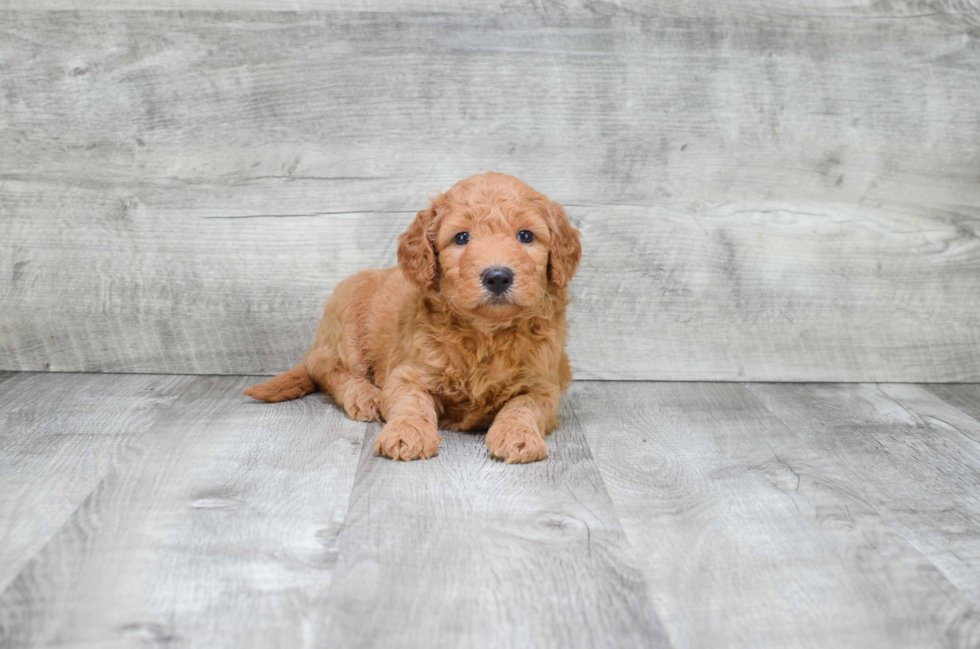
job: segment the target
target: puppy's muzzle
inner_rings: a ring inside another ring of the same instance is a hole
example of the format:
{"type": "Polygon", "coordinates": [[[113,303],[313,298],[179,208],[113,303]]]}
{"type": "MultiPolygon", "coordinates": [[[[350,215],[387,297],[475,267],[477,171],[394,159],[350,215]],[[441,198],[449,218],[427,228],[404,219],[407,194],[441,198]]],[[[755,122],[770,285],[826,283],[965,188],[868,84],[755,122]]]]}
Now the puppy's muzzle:
{"type": "Polygon", "coordinates": [[[514,273],[510,268],[499,266],[493,266],[484,270],[481,276],[481,281],[484,287],[494,295],[499,296],[511,288],[514,281],[514,273]]]}

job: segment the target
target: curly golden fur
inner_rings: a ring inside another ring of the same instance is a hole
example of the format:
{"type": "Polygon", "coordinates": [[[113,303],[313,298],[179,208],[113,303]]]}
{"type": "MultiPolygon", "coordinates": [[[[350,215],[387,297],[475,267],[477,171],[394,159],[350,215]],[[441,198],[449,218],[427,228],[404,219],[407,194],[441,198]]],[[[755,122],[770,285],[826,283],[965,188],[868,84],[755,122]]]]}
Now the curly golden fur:
{"type": "Polygon", "coordinates": [[[373,444],[376,454],[399,460],[430,458],[438,452],[440,428],[451,430],[487,429],[486,442],[491,455],[510,463],[542,460],[547,452],[545,437],[557,424],[558,399],[572,378],[565,350],[567,289],[581,259],[580,234],[570,223],[562,207],[514,177],[492,172],[462,180],[421,211],[399,239],[397,268],[365,270],[339,283],[327,304],[314,343],[301,363],[275,378],[248,389],[245,394],[264,401],[281,401],[300,397],[319,389],[330,394],[353,420],[387,422],[373,444]],[[509,276],[505,289],[487,282],[487,269],[502,269],[509,276]]]}

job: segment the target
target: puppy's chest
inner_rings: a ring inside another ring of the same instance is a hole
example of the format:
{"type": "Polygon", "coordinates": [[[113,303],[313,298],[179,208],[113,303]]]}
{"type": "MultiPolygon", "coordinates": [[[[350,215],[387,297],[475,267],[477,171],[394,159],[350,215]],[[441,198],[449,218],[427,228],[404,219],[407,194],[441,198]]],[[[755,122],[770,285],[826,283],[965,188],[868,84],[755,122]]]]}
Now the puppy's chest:
{"type": "Polygon", "coordinates": [[[511,399],[527,389],[526,371],[518,360],[498,355],[490,355],[485,357],[457,358],[436,369],[433,393],[442,401],[444,408],[444,424],[451,428],[469,429],[488,426],[499,409],[511,399]]]}

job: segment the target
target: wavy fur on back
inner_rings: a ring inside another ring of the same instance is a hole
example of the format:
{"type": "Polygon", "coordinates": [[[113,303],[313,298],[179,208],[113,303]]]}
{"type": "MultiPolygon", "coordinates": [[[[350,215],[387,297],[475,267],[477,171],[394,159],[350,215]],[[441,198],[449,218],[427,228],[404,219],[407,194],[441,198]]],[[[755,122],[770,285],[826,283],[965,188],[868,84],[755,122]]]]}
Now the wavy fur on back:
{"type": "Polygon", "coordinates": [[[492,455],[509,462],[535,461],[546,457],[545,435],[557,425],[558,399],[572,379],[565,350],[567,289],[581,258],[580,237],[561,207],[514,177],[490,172],[461,181],[422,210],[399,239],[397,268],[364,270],[338,284],[327,303],[314,342],[303,361],[289,371],[244,392],[258,400],[275,401],[294,399],[319,389],[330,394],[354,420],[386,422],[374,445],[378,455],[405,460],[431,457],[438,451],[439,430],[487,430],[487,445],[492,455]],[[513,285],[500,297],[490,293],[480,278],[489,267],[505,267],[514,271],[513,285]],[[530,243],[517,239],[522,230],[534,235],[530,243]],[[469,241],[461,245],[455,236],[466,232],[469,241]]]}

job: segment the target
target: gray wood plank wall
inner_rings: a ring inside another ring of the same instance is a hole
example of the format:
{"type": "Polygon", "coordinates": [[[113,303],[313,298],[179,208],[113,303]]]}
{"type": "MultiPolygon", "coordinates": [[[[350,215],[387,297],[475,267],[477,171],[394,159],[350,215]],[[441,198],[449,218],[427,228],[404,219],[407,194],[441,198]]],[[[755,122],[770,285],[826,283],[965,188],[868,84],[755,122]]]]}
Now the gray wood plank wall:
{"type": "Polygon", "coordinates": [[[623,13],[639,16],[678,15],[688,17],[712,16],[717,17],[815,17],[836,16],[869,17],[976,17],[980,12],[980,4],[973,0],[720,0],[713,2],[702,0],[1,0],[0,9],[69,10],[165,10],[354,11],[391,12],[498,13],[561,15],[567,14],[612,15],[623,13]]]}
{"type": "MultiPolygon", "coordinates": [[[[0,369],[270,374],[291,365],[305,350],[332,285],[361,267],[393,264],[396,236],[429,196],[468,174],[491,169],[514,173],[565,205],[584,235],[585,259],[573,289],[570,352],[578,378],[633,379],[959,381],[980,379],[980,10],[970,0],[922,2],[527,2],[247,2],[239,7],[304,9],[299,13],[114,11],[129,8],[229,9],[230,2],[123,0],[83,4],[94,12],[3,11],[0,25],[0,369]]],[[[77,8],[84,3],[49,0],[32,8],[77,8]]],[[[0,7],[22,10],[28,3],[5,0],[0,7]]]]}

